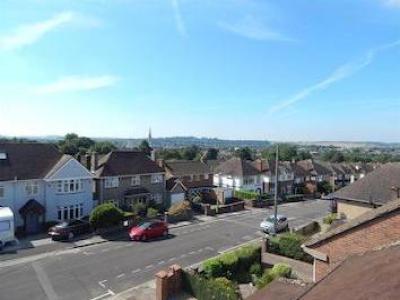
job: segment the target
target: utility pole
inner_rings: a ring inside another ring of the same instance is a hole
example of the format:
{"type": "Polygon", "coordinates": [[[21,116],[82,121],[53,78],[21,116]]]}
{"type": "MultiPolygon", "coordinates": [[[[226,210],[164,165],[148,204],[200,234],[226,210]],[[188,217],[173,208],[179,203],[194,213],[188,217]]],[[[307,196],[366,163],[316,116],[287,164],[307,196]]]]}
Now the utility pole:
{"type": "Polygon", "coordinates": [[[277,222],[278,206],[277,208],[278,202],[278,177],[279,171],[278,173],[279,161],[279,145],[277,144],[276,148],[276,152],[275,171],[275,184],[274,203],[274,234],[278,233],[277,232],[277,222]]]}

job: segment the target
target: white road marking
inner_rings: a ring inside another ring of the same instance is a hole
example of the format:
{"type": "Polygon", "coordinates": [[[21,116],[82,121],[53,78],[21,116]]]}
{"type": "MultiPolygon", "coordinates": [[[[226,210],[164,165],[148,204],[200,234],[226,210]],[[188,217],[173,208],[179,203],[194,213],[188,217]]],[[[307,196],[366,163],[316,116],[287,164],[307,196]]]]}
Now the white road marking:
{"type": "Polygon", "coordinates": [[[59,298],[52,286],[50,281],[46,273],[42,267],[37,263],[33,263],[32,266],[37,275],[38,281],[39,279],[40,284],[44,291],[48,299],[56,300],[59,299],[59,298]]]}
{"type": "Polygon", "coordinates": [[[176,260],[176,257],[173,257],[168,260],[170,262],[176,260]]]}
{"type": "Polygon", "coordinates": [[[215,249],[211,247],[206,247],[205,250],[212,251],[216,250],[215,249]]]}
{"type": "Polygon", "coordinates": [[[154,267],[154,265],[149,265],[144,268],[149,269],[150,269],[154,267]]]}
{"type": "Polygon", "coordinates": [[[165,261],[163,260],[161,261],[160,262],[159,260],[158,265],[161,265],[165,263],[165,261]]]}
{"type": "Polygon", "coordinates": [[[134,274],[137,273],[141,271],[140,267],[139,269],[134,270],[130,273],[134,274]]]}
{"type": "Polygon", "coordinates": [[[101,287],[105,289],[106,288],[105,283],[109,280],[102,280],[104,281],[99,281],[98,283],[101,287]]]}
{"type": "Polygon", "coordinates": [[[180,257],[180,258],[184,258],[188,256],[186,254],[182,254],[180,257]]]}
{"type": "Polygon", "coordinates": [[[196,253],[197,252],[193,251],[188,254],[192,255],[196,253]]]}
{"type": "Polygon", "coordinates": [[[108,293],[103,294],[89,300],[99,300],[107,298],[110,296],[112,296],[116,294],[114,293],[110,290],[108,291],[106,292],[108,293]]]}
{"type": "Polygon", "coordinates": [[[196,252],[200,253],[204,250],[202,249],[200,249],[196,252]]]}
{"type": "Polygon", "coordinates": [[[125,273],[123,273],[121,274],[115,277],[118,279],[119,279],[125,276],[125,273]]]}
{"type": "Polygon", "coordinates": [[[84,251],[83,254],[88,256],[92,255],[96,254],[95,253],[88,251],[84,251]]]}

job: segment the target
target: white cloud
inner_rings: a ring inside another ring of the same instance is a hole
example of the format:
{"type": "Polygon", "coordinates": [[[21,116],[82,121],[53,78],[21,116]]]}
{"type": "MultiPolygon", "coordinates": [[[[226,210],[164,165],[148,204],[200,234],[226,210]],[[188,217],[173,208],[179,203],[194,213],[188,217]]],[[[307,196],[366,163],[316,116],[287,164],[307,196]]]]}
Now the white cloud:
{"type": "Polygon", "coordinates": [[[63,12],[47,20],[40,22],[21,26],[12,33],[8,35],[4,36],[0,36],[0,49],[11,50],[23,47],[34,43],[40,39],[46,34],[65,24],[72,22],[74,18],[74,14],[70,12],[63,12]]]}
{"type": "Polygon", "coordinates": [[[305,88],[292,96],[288,99],[272,107],[269,111],[271,113],[277,112],[287,108],[304,99],[307,98],[316,92],[328,89],[332,85],[340,81],[352,76],[372,63],[376,56],[380,52],[395,47],[400,46],[400,40],[379,46],[375,48],[369,50],[361,57],[357,60],[350,62],[340,66],[335,70],[326,78],[319,82],[315,84],[305,88]]]}
{"type": "Polygon", "coordinates": [[[384,0],[384,4],[388,6],[396,7],[400,8],[400,0],[384,0]]]}
{"type": "Polygon", "coordinates": [[[230,32],[250,39],[259,40],[267,40],[280,41],[291,42],[295,40],[267,27],[258,20],[252,16],[249,15],[239,22],[233,24],[225,22],[219,22],[218,25],[222,29],[230,32]]]}
{"type": "Polygon", "coordinates": [[[180,8],[179,0],[171,0],[171,4],[174,12],[174,16],[177,29],[179,33],[183,36],[187,36],[187,33],[186,26],[183,19],[180,8]]]}
{"type": "Polygon", "coordinates": [[[33,89],[34,93],[42,95],[48,94],[52,94],[70,92],[87,91],[114,86],[119,79],[118,77],[105,75],[105,76],[90,77],[80,76],[73,76],[61,78],[61,79],[52,83],[47,84],[39,86],[33,89]]]}

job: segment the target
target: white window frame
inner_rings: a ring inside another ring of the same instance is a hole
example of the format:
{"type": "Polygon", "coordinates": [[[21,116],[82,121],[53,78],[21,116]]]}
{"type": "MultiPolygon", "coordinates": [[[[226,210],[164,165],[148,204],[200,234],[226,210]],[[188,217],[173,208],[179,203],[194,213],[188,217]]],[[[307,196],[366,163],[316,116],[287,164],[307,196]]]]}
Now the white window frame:
{"type": "Polygon", "coordinates": [[[83,216],[83,202],[79,204],[72,205],[66,206],[58,206],[57,209],[57,218],[59,221],[63,221],[75,219],[81,219],[83,216]],[[67,218],[64,217],[66,214],[67,218]]]}
{"type": "Polygon", "coordinates": [[[209,174],[207,173],[205,174],[204,175],[204,180],[208,180],[209,178],[209,174]]]}
{"type": "Polygon", "coordinates": [[[36,181],[28,181],[25,185],[25,191],[26,195],[31,196],[37,195],[39,192],[39,183],[36,181]]]}
{"type": "Polygon", "coordinates": [[[83,188],[83,181],[80,179],[70,179],[66,180],[61,180],[56,182],[56,185],[57,193],[62,194],[66,194],[77,193],[82,192],[83,188]]]}
{"type": "Polygon", "coordinates": [[[151,177],[151,183],[154,184],[162,183],[164,178],[163,174],[152,174],[151,177]]]}
{"type": "Polygon", "coordinates": [[[162,194],[158,193],[154,194],[151,194],[151,200],[159,204],[162,203],[162,194]]]}
{"type": "Polygon", "coordinates": [[[0,199],[4,198],[5,196],[5,187],[4,186],[0,186],[0,199]]]}
{"type": "Polygon", "coordinates": [[[141,184],[141,180],[140,175],[135,175],[131,177],[131,186],[139,186],[141,184]]]}
{"type": "Polygon", "coordinates": [[[105,188],[115,188],[119,187],[120,183],[120,178],[116,176],[112,177],[106,177],[105,180],[105,184],[104,182],[105,188]]]}

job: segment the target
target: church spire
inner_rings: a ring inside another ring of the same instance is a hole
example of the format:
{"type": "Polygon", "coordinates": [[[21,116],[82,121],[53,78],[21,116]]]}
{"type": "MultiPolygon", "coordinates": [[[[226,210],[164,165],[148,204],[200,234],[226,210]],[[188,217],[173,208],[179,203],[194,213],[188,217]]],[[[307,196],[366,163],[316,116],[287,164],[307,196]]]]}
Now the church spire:
{"type": "Polygon", "coordinates": [[[150,147],[151,146],[152,138],[151,127],[149,127],[148,139],[148,143],[150,147]]]}

